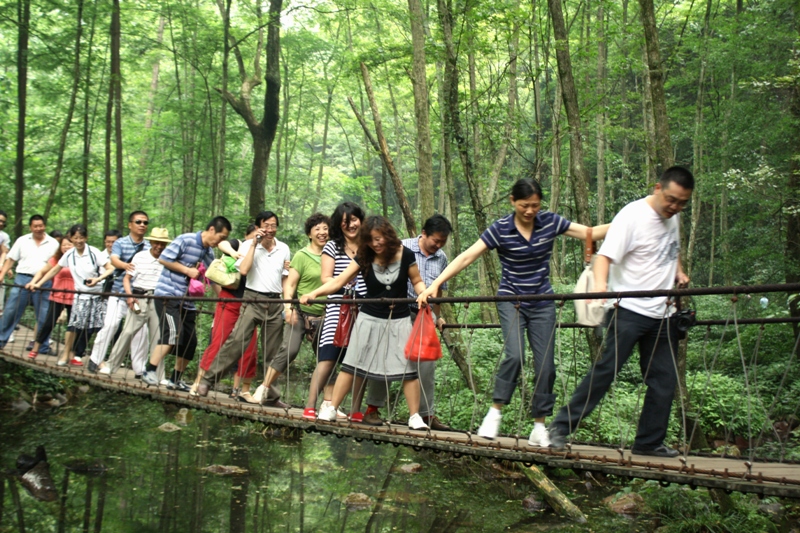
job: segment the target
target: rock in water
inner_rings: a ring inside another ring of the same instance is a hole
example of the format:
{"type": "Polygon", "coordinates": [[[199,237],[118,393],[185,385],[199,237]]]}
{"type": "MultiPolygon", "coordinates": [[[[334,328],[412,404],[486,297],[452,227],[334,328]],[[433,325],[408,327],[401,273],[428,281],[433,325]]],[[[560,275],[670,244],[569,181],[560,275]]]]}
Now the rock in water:
{"type": "Polygon", "coordinates": [[[192,420],[193,416],[191,412],[188,408],[182,408],[175,414],[175,419],[178,425],[185,426],[189,424],[192,420]]]}
{"type": "Polygon", "coordinates": [[[363,493],[349,493],[343,502],[347,509],[351,511],[355,511],[368,509],[373,506],[373,502],[370,497],[363,493]]]}
{"type": "Polygon", "coordinates": [[[411,464],[407,464],[400,467],[400,471],[404,472],[405,473],[417,473],[421,472],[422,468],[421,464],[417,463],[409,463],[411,464]]]}
{"type": "Polygon", "coordinates": [[[237,466],[227,465],[211,465],[201,469],[201,471],[216,475],[225,476],[243,475],[248,473],[248,470],[237,466]]]}
{"type": "Polygon", "coordinates": [[[547,511],[551,507],[537,495],[533,494],[529,494],[522,502],[523,508],[530,513],[541,512],[547,511]]]}
{"type": "Polygon", "coordinates": [[[58,498],[58,494],[50,473],[45,451],[43,446],[38,446],[34,458],[23,453],[18,457],[16,462],[17,470],[21,484],[33,497],[40,501],[56,501],[58,498]]]}
{"type": "Polygon", "coordinates": [[[180,427],[172,423],[168,422],[163,424],[156,429],[158,429],[164,432],[169,432],[180,431],[181,429],[180,427]]]}
{"type": "Polygon", "coordinates": [[[607,505],[610,510],[618,514],[631,516],[640,514],[644,508],[644,500],[638,493],[626,493],[621,496],[613,495],[608,497],[603,500],[603,504],[607,505]]]}

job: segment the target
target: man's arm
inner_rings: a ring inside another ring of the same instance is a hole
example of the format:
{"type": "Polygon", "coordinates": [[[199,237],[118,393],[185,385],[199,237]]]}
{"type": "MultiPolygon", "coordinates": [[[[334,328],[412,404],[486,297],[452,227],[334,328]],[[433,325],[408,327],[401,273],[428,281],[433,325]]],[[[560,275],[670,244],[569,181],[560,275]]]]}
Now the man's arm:
{"type": "Polygon", "coordinates": [[[610,264],[612,262],[610,258],[606,256],[598,254],[595,259],[592,268],[594,276],[594,285],[593,292],[607,292],[607,284],[610,264]]]}
{"type": "Polygon", "coordinates": [[[690,279],[683,269],[681,257],[679,253],[677,260],[677,269],[676,276],[675,280],[677,287],[685,287],[689,285],[690,279]]]}
{"type": "Polygon", "coordinates": [[[177,273],[182,274],[192,279],[196,279],[199,275],[198,269],[193,267],[188,267],[176,261],[174,262],[170,262],[160,259],[158,260],[163,266],[169,270],[177,273]]]}
{"type": "Polygon", "coordinates": [[[3,264],[2,270],[0,270],[0,282],[8,274],[12,271],[13,267],[16,262],[10,258],[6,258],[3,264]]]}

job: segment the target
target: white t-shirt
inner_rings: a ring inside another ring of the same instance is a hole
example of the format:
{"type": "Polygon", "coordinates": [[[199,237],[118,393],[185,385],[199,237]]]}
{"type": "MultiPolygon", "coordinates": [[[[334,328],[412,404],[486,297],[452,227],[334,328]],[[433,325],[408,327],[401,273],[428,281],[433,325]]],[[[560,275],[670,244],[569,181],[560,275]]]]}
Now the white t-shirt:
{"type": "Polygon", "coordinates": [[[73,278],[76,291],[89,294],[79,296],[82,298],[88,298],[94,293],[101,293],[103,288],[103,283],[99,283],[92,287],[85,286],[85,280],[98,277],[105,271],[101,263],[100,250],[90,245],[86,245],[82,255],[77,252],[77,248],[73,248],[69,250],[63,255],[58,264],[63,268],[69,268],[73,278]]]}
{"type": "MultiPolygon", "coordinates": [[[[598,254],[608,257],[611,261],[608,285],[610,292],[646,290],[672,289],[677,271],[680,243],[679,226],[679,213],[668,219],[658,214],[643,198],[625,206],[615,217],[598,254]]],[[[650,298],[621,298],[619,306],[648,317],[660,319],[673,311],[666,308],[667,297],[654,297],[650,298]]],[[[615,302],[607,302],[607,306],[611,306],[615,302]]]]}
{"type": "Polygon", "coordinates": [[[138,288],[146,291],[155,290],[159,278],[164,267],[157,258],[153,257],[150,250],[144,250],[134,255],[131,262],[135,269],[132,279],[132,287],[138,288]]]}
{"type": "MultiPolygon", "coordinates": [[[[284,267],[284,262],[291,259],[290,248],[285,244],[274,238],[275,245],[269,252],[259,243],[254,253],[253,264],[247,275],[245,288],[262,293],[282,293],[282,284],[283,276],[287,276],[288,272],[284,267]]],[[[242,258],[236,261],[235,267],[239,269],[244,257],[255,242],[253,238],[242,242],[238,251],[242,254],[242,258]]]]}
{"type": "MultiPolygon", "coordinates": [[[[11,244],[9,235],[5,232],[4,231],[0,231],[0,247],[5,246],[10,249],[11,248],[11,244]]],[[[0,250],[1,254],[2,250],[0,250]]]]}
{"type": "Polygon", "coordinates": [[[52,237],[46,234],[42,242],[37,244],[33,238],[33,234],[26,234],[16,240],[7,257],[17,262],[16,268],[16,272],[22,274],[35,275],[47,262],[55,253],[59,247],[59,243],[52,237]]]}
{"type": "Polygon", "coordinates": [[[104,267],[110,260],[110,254],[105,248],[99,252],[98,263],[104,267]]]}

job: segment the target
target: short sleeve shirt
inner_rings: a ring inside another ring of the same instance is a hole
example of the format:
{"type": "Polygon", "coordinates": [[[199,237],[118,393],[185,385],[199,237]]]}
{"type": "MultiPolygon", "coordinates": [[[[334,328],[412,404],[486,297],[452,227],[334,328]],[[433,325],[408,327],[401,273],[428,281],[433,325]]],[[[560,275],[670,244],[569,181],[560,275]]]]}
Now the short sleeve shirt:
{"type": "Polygon", "coordinates": [[[153,257],[150,250],[138,252],[130,262],[134,267],[135,271],[132,277],[132,285],[133,287],[147,291],[155,290],[159,279],[164,267],[160,262],[158,258],[153,257]]]}
{"type": "Polygon", "coordinates": [[[34,275],[40,270],[55,253],[59,247],[58,241],[46,234],[42,242],[37,244],[33,238],[33,234],[26,234],[16,240],[7,257],[17,262],[16,269],[17,273],[21,274],[34,275]]]}
{"type": "MultiPolygon", "coordinates": [[[[292,260],[290,266],[299,273],[300,278],[296,290],[296,296],[299,297],[304,295],[313,291],[322,285],[321,278],[321,255],[317,255],[311,252],[308,248],[304,248],[297,253],[292,260]]],[[[315,304],[310,306],[302,305],[300,307],[304,312],[316,315],[322,315],[325,310],[325,304],[315,304]]]]}
{"type": "Polygon", "coordinates": [[[240,267],[244,257],[254,244],[256,247],[252,265],[247,275],[246,288],[261,293],[282,293],[282,285],[283,277],[289,273],[284,267],[284,262],[291,260],[291,254],[288,246],[276,238],[272,250],[268,250],[251,238],[241,243],[238,251],[243,255],[236,263],[236,269],[240,267]]]}
{"type": "MultiPolygon", "coordinates": [[[[213,260],[214,256],[212,248],[203,246],[201,232],[189,233],[183,234],[174,239],[165,249],[159,259],[166,262],[176,262],[190,268],[195,268],[201,261],[207,268],[213,260]]],[[[161,273],[154,294],[162,296],[183,296],[188,292],[189,278],[181,273],[164,268],[161,273]]],[[[192,301],[185,301],[183,305],[185,309],[196,309],[192,301]]]]}
{"type": "MultiPolygon", "coordinates": [[[[387,267],[390,273],[394,268],[398,268],[396,278],[387,285],[376,275],[376,268],[381,268],[373,263],[367,272],[362,272],[367,290],[367,298],[407,298],[408,269],[416,263],[415,253],[403,246],[400,261],[391,264],[387,267]]],[[[397,303],[393,309],[385,304],[363,304],[360,311],[373,317],[384,318],[404,318],[410,316],[410,306],[406,303],[397,303]]]]}
{"type": "MultiPolygon", "coordinates": [[[[530,239],[525,239],[517,229],[514,220],[513,213],[494,222],[480,237],[489,249],[496,249],[502,268],[502,276],[497,295],[507,296],[549,294],[553,293],[549,278],[550,267],[549,263],[555,239],[568,230],[571,222],[557,214],[545,211],[537,214],[534,220],[534,227],[530,239]]],[[[551,303],[547,301],[528,301],[521,303],[522,307],[540,307],[551,303]]]]}
{"type": "Polygon", "coordinates": [[[4,231],[0,231],[0,247],[5,246],[10,249],[11,245],[10,239],[9,235],[5,232],[4,231]]]}
{"type": "Polygon", "coordinates": [[[84,299],[98,293],[102,293],[103,286],[102,282],[91,287],[85,285],[86,280],[97,277],[105,270],[101,264],[100,254],[100,250],[92,246],[86,245],[82,255],[78,252],[77,248],[73,248],[67,251],[60,259],[58,265],[64,268],[70,268],[74,282],[75,290],[79,292],[79,298],[84,299]]]}
{"type": "MultiPolygon", "coordinates": [[[[608,286],[610,291],[616,292],[642,290],[670,290],[673,286],[677,269],[680,246],[680,214],[667,219],[658,214],[643,198],[625,206],[614,218],[598,254],[608,257],[611,261],[608,286]]],[[[620,298],[619,306],[651,318],[660,319],[671,311],[667,306],[667,297],[653,297],[649,298],[620,298]]],[[[614,302],[608,302],[609,307],[614,302]]]]}
{"type": "MultiPolygon", "coordinates": [[[[150,243],[146,239],[136,244],[132,239],[130,235],[117,239],[112,246],[111,256],[119,258],[123,262],[129,263],[136,254],[150,249],[150,243]]],[[[112,292],[120,293],[124,291],[122,281],[125,271],[121,269],[116,269],[113,275],[115,279],[114,283],[112,287],[112,292]]]]}
{"type": "MultiPolygon", "coordinates": [[[[410,238],[402,240],[402,245],[414,252],[421,277],[426,287],[429,287],[448,265],[448,260],[444,251],[440,249],[434,254],[427,256],[421,251],[419,244],[420,235],[414,238],[410,238]]],[[[410,280],[408,281],[408,298],[416,298],[417,295],[410,280]]],[[[446,282],[441,285],[441,290],[447,290],[447,284],[446,282]]],[[[416,304],[411,306],[416,309],[416,304]]]]}

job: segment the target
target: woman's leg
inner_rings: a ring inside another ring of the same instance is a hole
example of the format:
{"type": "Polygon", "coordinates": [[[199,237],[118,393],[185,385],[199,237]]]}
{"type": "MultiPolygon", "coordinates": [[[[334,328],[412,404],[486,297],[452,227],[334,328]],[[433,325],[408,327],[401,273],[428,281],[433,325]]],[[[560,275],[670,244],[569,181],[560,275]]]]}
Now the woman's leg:
{"type": "Polygon", "coordinates": [[[350,392],[353,385],[354,377],[353,375],[346,372],[340,372],[339,376],[336,381],[334,388],[333,396],[331,403],[333,407],[338,408],[346,396],[350,392]]]}
{"type": "Polygon", "coordinates": [[[411,380],[407,380],[403,381],[403,389],[407,404],[408,405],[409,415],[418,414],[419,410],[420,394],[420,390],[419,379],[415,379],[411,380]]]}
{"type": "Polygon", "coordinates": [[[330,401],[333,393],[333,387],[327,383],[335,366],[336,361],[319,361],[312,375],[309,394],[306,404],[306,408],[315,408],[319,393],[324,387],[325,391],[324,399],[330,401]]]}

